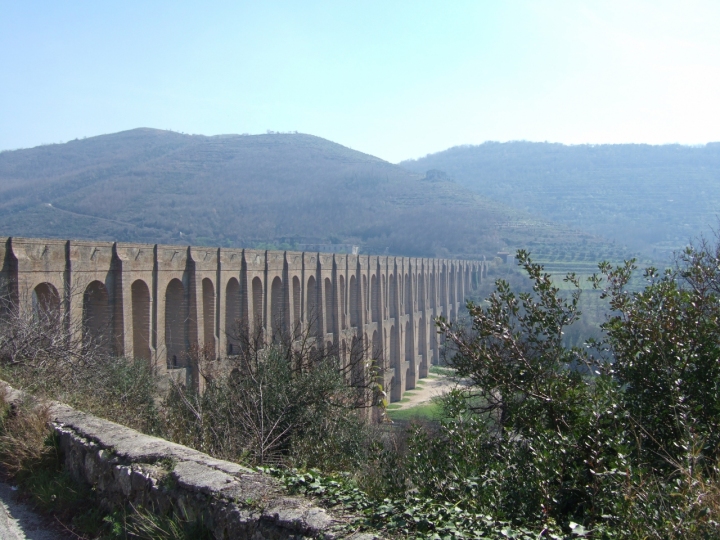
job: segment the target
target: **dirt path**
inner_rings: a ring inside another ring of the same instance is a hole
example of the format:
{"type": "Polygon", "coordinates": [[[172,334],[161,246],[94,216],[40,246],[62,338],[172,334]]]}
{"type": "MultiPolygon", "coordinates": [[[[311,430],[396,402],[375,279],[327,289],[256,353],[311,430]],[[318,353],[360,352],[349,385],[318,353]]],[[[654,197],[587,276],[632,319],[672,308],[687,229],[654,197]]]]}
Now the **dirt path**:
{"type": "Polygon", "coordinates": [[[14,489],[8,484],[0,481],[0,539],[5,540],[70,540],[71,536],[60,529],[56,523],[52,523],[49,519],[34,512],[28,505],[18,501],[14,489]]]}
{"type": "Polygon", "coordinates": [[[442,395],[448,392],[456,386],[456,381],[448,376],[430,373],[427,378],[419,379],[419,384],[415,389],[407,391],[405,395],[409,400],[393,404],[400,406],[392,408],[395,410],[399,410],[411,408],[430,401],[434,398],[442,395]]]}

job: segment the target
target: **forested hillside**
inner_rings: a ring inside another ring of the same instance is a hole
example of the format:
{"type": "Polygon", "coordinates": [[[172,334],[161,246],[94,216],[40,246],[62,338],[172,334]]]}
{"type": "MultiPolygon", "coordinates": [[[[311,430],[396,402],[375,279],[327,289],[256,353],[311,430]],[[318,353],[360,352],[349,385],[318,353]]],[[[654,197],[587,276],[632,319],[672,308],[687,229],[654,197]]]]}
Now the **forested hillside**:
{"type": "Polygon", "coordinates": [[[250,247],[259,246],[293,247],[305,243],[358,244],[363,252],[421,256],[456,256],[475,257],[531,245],[559,246],[573,251],[590,246],[593,251],[605,252],[614,248],[597,238],[554,225],[481,196],[440,175],[419,174],[317,137],[300,134],[235,135],[206,137],[149,129],[134,130],[37,148],[0,152],[0,234],[13,235],[250,247]]]}
{"type": "Polygon", "coordinates": [[[717,225],[717,216],[720,211],[720,142],[694,147],[675,145],[654,146],[633,144],[623,145],[587,145],[569,146],[558,144],[521,142],[499,143],[488,142],[478,146],[460,146],[416,160],[405,161],[400,165],[418,173],[433,169],[442,170],[464,187],[517,209],[533,213],[557,223],[564,223],[591,233],[605,236],[659,258],[685,245],[689,239],[717,225]]]}

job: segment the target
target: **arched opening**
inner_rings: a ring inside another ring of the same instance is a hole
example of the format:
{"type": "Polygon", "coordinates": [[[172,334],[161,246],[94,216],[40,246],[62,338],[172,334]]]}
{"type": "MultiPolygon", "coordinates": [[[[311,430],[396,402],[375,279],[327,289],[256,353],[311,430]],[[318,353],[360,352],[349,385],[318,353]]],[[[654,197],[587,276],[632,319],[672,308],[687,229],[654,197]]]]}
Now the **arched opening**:
{"type": "Polygon", "coordinates": [[[341,275],[339,279],[340,308],[340,319],[341,329],[345,329],[347,327],[346,314],[346,295],[345,278],[341,275]]]}
{"type": "Polygon", "coordinates": [[[397,318],[397,304],[398,300],[397,293],[396,281],[396,277],[393,273],[389,278],[389,306],[390,318],[397,318]]]}
{"type": "Polygon", "coordinates": [[[440,306],[444,309],[447,305],[447,286],[446,271],[444,267],[440,274],[440,306]]]}
{"type": "Polygon", "coordinates": [[[417,285],[418,307],[418,311],[424,311],[426,302],[425,285],[425,275],[423,274],[418,278],[417,285]]]}
{"type": "Polygon", "coordinates": [[[391,401],[395,402],[400,400],[402,397],[402,388],[399,380],[401,372],[400,354],[399,345],[399,334],[397,325],[392,325],[390,331],[390,369],[395,372],[394,382],[391,387],[391,401]]]}
{"type": "Polygon", "coordinates": [[[379,297],[378,282],[377,278],[374,274],[371,278],[371,285],[370,294],[371,310],[372,322],[376,323],[380,321],[380,308],[379,297]]]}
{"type": "Polygon", "coordinates": [[[375,330],[372,335],[372,348],[371,352],[372,358],[375,362],[377,366],[384,370],[386,364],[384,363],[382,343],[379,332],[375,330]]]}
{"type": "Polygon", "coordinates": [[[365,371],[364,362],[365,352],[362,338],[354,335],[352,338],[350,355],[351,359],[352,383],[355,385],[359,385],[363,383],[364,379],[364,369],[365,371]]]}
{"type": "Polygon", "coordinates": [[[225,303],[225,331],[227,338],[227,354],[231,355],[239,353],[239,342],[241,325],[240,298],[240,286],[238,280],[233,277],[228,282],[226,286],[225,303]]]}
{"type": "Polygon", "coordinates": [[[35,287],[32,294],[32,305],[35,318],[42,324],[53,324],[58,323],[61,319],[60,297],[56,288],[50,283],[44,282],[35,287]]]}
{"type": "Polygon", "coordinates": [[[408,365],[406,376],[406,389],[411,389],[415,387],[416,377],[416,365],[415,367],[416,360],[414,352],[414,342],[413,329],[409,320],[405,325],[405,361],[408,365]]]}
{"type": "Polygon", "coordinates": [[[271,287],[271,323],[272,341],[279,342],[287,327],[286,321],[287,311],[284,300],[284,294],[282,281],[280,277],[275,277],[272,282],[271,287]]]}
{"type": "Polygon", "coordinates": [[[347,344],[345,340],[342,340],[340,348],[340,360],[343,371],[347,376],[346,369],[348,365],[347,350],[347,344]]]}
{"type": "Polygon", "coordinates": [[[300,280],[297,276],[293,276],[292,282],[293,304],[293,328],[297,338],[300,329],[301,317],[301,303],[302,293],[300,280]]]}
{"type": "MultiPolygon", "coordinates": [[[[367,276],[363,275],[361,283],[362,283],[362,288],[360,294],[360,298],[362,298],[364,307],[367,310],[369,306],[368,297],[367,276]]],[[[364,317],[367,319],[367,312],[364,317]]]]}
{"type": "Polygon", "coordinates": [[[133,357],[142,359],[151,360],[150,342],[151,330],[151,300],[149,288],[143,280],[135,280],[131,286],[131,300],[133,343],[133,357]]]}
{"type": "Polygon", "coordinates": [[[110,353],[109,349],[111,334],[109,303],[109,297],[107,289],[103,283],[99,281],[92,281],[85,290],[83,297],[83,343],[86,347],[91,345],[96,347],[104,353],[110,353]]]}
{"type": "Polygon", "coordinates": [[[409,314],[413,312],[412,284],[412,280],[408,274],[405,274],[405,292],[404,296],[405,304],[405,314],[409,314]]]}
{"type": "Polygon", "coordinates": [[[312,336],[317,335],[319,330],[319,326],[318,322],[322,315],[320,312],[317,299],[318,294],[315,277],[314,276],[310,276],[307,283],[307,316],[308,326],[312,336]]]}
{"type": "Polygon", "coordinates": [[[186,314],[187,310],[186,305],[184,284],[178,279],[172,279],[167,287],[165,298],[165,343],[167,354],[167,362],[169,368],[181,367],[185,365],[187,345],[186,344],[186,314]]]}
{"type": "Polygon", "coordinates": [[[360,318],[359,295],[357,280],[355,276],[351,276],[349,285],[350,287],[350,300],[349,304],[350,312],[350,327],[358,327],[360,323],[360,318]]]}
{"type": "Polygon", "coordinates": [[[382,278],[382,292],[381,305],[383,316],[383,318],[388,318],[387,311],[387,282],[386,277],[383,273],[382,278]]]}
{"type": "Polygon", "coordinates": [[[428,361],[426,351],[427,346],[426,331],[426,320],[424,314],[419,320],[417,336],[417,354],[420,358],[421,366],[419,370],[419,375],[424,378],[428,373],[428,361]]]}
{"type": "Polygon", "coordinates": [[[263,327],[263,287],[261,279],[258,276],[252,279],[252,304],[253,326],[253,331],[255,335],[259,335],[262,331],[263,327]]]}
{"type": "Polygon", "coordinates": [[[204,330],[203,334],[205,351],[209,358],[215,359],[215,302],[216,300],[213,282],[208,278],[203,278],[202,283],[203,325],[204,330]]]}
{"type": "Polygon", "coordinates": [[[436,295],[435,288],[436,290],[435,281],[435,273],[431,273],[430,276],[430,309],[434,309],[435,307],[435,293],[436,295]]]}
{"type": "Polygon", "coordinates": [[[334,333],[334,298],[332,284],[331,280],[329,278],[325,278],[324,283],[325,308],[326,324],[325,333],[334,333]]]}

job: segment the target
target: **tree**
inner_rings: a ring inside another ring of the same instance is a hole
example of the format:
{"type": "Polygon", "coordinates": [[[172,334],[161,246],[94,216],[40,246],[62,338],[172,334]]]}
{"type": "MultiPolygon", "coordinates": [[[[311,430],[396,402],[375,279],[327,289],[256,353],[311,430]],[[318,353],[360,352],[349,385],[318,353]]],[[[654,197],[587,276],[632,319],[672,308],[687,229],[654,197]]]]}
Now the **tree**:
{"type": "Polygon", "coordinates": [[[605,288],[602,294],[608,298],[613,313],[602,327],[607,335],[605,345],[613,360],[607,369],[623,389],[624,405],[636,427],[639,452],[656,466],[667,466],[689,452],[689,445],[701,448],[702,459],[714,464],[720,444],[720,243],[714,246],[702,238],[697,245],[690,245],[677,256],[673,267],[662,272],[650,267],[643,272],[647,285],[636,293],[628,288],[635,266],[632,261],[614,269],[607,264],[600,265],[605,288]]]}

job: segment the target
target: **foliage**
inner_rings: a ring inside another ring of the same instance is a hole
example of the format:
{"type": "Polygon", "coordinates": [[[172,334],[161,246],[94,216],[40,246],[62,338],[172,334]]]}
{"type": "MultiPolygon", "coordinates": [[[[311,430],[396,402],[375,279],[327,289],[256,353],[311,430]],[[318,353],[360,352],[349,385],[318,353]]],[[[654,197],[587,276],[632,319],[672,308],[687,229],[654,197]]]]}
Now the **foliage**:
{"type": "Polygon", "coordinates": [[[368,429],[365,422],[375,386],[372,368],[367,367],[360,351],[351,351],[349,365],[343,365],[335,351],[316,349],[307,338],[285,344],[280,338],[273,344],[257,338],[243,339],[238,354],[225,359],[222,370],[215,369],[214,362],[200,361],[203,383],[202,389],[173,383],[163,404],[165,434],[174,441],[191,446],[215,456],[254,464],[289,463],[312,466],[323,463],[339,468],[356,466],[363,454],[368,429]],[[358,370],[365,374],[357,379],[358,370]]]}
{"type": "MultiPolygon", "coordinates": [[[[158,392],[159,379],[150,361],[113,356],[107,352],[105,336],[91,342],[82,340],[82,332],[68,334],[65,321],[59,319],[56,313],[45,310],[18,310],[15,299],[0,295],[0,376],[6,381],[35,395],[62,401],[87,411],[148,433],[156,433],[158,428],[158,413],[155,402],[158,392]]],[[[19,300],[20,304],[31,305],[30,292],[24,291],[19,300]]],[[[83,294],[77,290],[70,290],[74,301],[79,301],[83,294]]],[[[106,335],[112,334],[107,328],[106,335]]]]}
{"type": "Polygon", "coordinates": [[[607,334],[607,348],[614,361],[609,371],[623,388],[624,407],[632,414],[639,458],[651,461],[654,466],[671,466],[699,445],[702,449],[701,457],[705,462],[698,465],[713,466],[717,459],[720,442],[720,282],[720,245],[714,247],[702,240],[699,246],[688,246],[678,257],[674,267],[661,272],[651,267],[643,273],[648,285],[640,292],[628,292],[626,287],[634,266],[631,261],[621,267],[600,266],[607,285],[604,294],[608,296],[614,313],[603,326],[607,334]]]}

